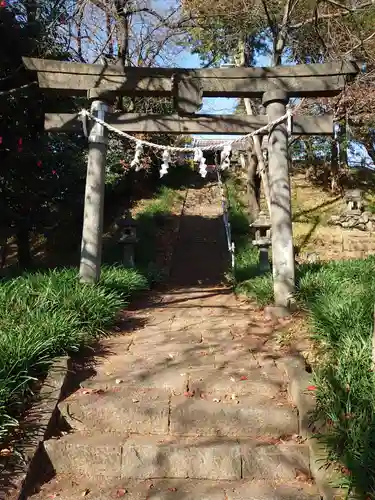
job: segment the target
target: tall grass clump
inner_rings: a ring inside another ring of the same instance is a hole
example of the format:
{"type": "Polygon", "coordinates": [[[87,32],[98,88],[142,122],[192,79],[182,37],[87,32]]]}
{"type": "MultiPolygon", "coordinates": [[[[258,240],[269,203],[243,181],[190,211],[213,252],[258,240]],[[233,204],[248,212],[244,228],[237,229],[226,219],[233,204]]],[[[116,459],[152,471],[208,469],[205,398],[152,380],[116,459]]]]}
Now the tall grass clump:
{"type": "Polygon", "coordinates": [[[317,388],[317,418],[326,423],[324,434],[320,437],[327,446],[331,459],[343,465],[343,485],[354,489],[359,498],[375,498],[375,379],[371,364],[371,356],[375,291],[375,284],[373,277],[375,270],[375,257],[370,257],[364,260],[339,261],[313,267],[307,266],[299,270],[298,296],[301,303],[309,313],[312,334],[324,353],[322,360],[315,368],[314,372],[317,388]]]}
{"type": "Polygon", "coordinates": [[[11,427],[16,424],[14,417],[20,413],[31,390],[33,380],[42,376],[56,357],[77,351],[84,345],[93,341],[114,323],[117,314],[126,304],[128,299],[138,291],[146,289],[148,284],[144,276],[135,270],[131,270],[119,267],[104,267],[102,271],[102,280],[96,285],[86,285],[79,283],[76,270],[72,269],[57,270],[25,275],[0,284],[0,442],[4,439],[11,427]]]}

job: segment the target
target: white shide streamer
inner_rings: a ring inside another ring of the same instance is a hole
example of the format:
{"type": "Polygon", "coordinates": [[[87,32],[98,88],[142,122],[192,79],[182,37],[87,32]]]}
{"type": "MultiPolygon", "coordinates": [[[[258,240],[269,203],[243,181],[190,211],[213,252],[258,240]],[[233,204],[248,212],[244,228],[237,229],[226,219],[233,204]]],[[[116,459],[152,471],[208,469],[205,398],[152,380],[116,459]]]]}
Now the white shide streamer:
{"type": "Polygon", "coordinates": [[[131,163],[131,167],[135,167],[135,171],[137,172],[142,169],[141,162],[141,155],[143,151],[143,146],[141,142],[139,141],[136,143],[135,154],[134,158],[131,163]]]}
{"type": "Polygon", "coordinates": [[[160,178],[161,178],[168,173],[169,165],[170,160],[171,162],[171,158],[170,153],[168,149],[165,149],[163,152],[163,157],[162,155],[163,162],[160,169],[159,174],[160,172],[160,178]]]}

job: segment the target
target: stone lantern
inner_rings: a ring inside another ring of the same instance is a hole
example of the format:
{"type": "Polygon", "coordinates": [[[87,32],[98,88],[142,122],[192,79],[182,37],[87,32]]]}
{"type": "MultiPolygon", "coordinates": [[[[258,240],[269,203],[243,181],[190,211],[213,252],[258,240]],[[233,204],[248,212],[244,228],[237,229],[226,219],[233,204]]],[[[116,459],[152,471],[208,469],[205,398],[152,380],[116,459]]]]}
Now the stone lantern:
{"type": "Polygon", "coordinates": [[[135,267],[135,246],[137,242],[137,222],[129,215],[125,218],[120,220],[118,224],[120,235],[119,242],[123,247],[123,263],[125,267],[129,267],[131,268],[135,267]]]}
{"type": "Polygon", "coordinates": [[[254,232],[254,239],[252,242],[253,246],[257,247],[259,250],[259,266],[261,270],[266,272],[270,270],[269,255],[269,249],[272,245],[271,234],[271,223],[269,218],[264,212],[260,212],[258,217],[250,226],[254,232]]]}
{"type": "Polygon", "coordinates": [[[362,212],[364,208],[364,204],[362,195],[362,191],[359,189],[352,189],[354,190],[350,190],[345,193],[345,199],[347,206],[347,212],[349,212],[354,215],[355,214],[356,214],[360,215],[362,212]]]}

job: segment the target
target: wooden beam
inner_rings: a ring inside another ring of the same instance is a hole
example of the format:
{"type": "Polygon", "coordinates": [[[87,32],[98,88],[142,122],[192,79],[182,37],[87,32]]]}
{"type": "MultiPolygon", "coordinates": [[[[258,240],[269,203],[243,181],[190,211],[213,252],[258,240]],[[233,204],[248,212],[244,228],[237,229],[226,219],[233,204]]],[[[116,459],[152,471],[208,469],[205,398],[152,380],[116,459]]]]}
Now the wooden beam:
{"type": "Polygon", "coordinates": [[[142,68],[129,67],[125,68],[115,65],[82,64],[30,58],[23,58],[26,69],[37,71],[40,88],[58,90],[71,95],[85,95],[88,89],[96,88],[124,95],[150,95],[154,96],[177,95],[178,82],[186,75],[197,88],[202,87],[203,96],[212,97],[259,97],[271,88],[277,87],[287,92],[289,97],[321,96],[330,96],[337,95],[345,85],[346,79],[354,77],[359,71],[357,66],[350,62],[287,66],[271,68],[228,68],[206,69],[142,68]],[[195,79],[200,80],[194,84],[195,79]]]}
{"type": "MultiPolygon", "coordinates": [[[[108,115],[107,122],[118,129],[128,133],[146,133],[153,134],[157,133],[190,135],[191,134],[235,134],[244,135],[255,131],[268,123],[268,118],[264,115],[257,116],[219,115],[196,115],[196,117],[180,117],[176,115],[149,115],[122,113],[118,114],[108,115]]],[[[293,135],[331,135],[333,131],[333,116],[328,114],[323,116],[296,116],[293,121],[293,135]]],[[[82,132],[82,124],[77,114],[67,114],[47,113],[45,117],[45,131],[50,132],[82,132]]]]}
{"type": "Polygon", "coordinates": [[[216,78],[234,79],[253,78],[306,77],[359,74],[359,70],[354,62],[335,62],[319,64],[305,64],[289,66],[263,67],[242,68],[244,67],[224,68],[192,69],[176,68],[142,67],[128,67],[124,68],[120,65],[111,65],[89,64],[23,57],[23,62],[26,68],[33,71],[99,75],[103,74],[112,75],[138,74],[141,76],[154,77],[163,76],[168,78],[176,74],[185,74],[199,78],[216,78]]]}

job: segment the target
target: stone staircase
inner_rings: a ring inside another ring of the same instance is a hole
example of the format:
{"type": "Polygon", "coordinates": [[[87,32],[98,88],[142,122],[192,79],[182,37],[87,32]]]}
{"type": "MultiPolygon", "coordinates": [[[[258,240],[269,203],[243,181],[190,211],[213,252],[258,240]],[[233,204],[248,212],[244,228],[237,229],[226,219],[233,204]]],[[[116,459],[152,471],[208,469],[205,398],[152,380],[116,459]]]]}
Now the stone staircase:
{"type": "Polygon", "coordinates": [[[56,476],[40,488],[32,498],[36,500],[43,499],[75,500],[82,497],[95,500],[122,498],[130,500],[319,500],[320,496],[311,478],[308,446],[299,439],[298,416],[288,397],[282,353],[274,339],[274,327],[254,305],[239,300],[225,287],[214,287],[209,283],[217,279],[217,262],[211,275],[213,246],[203,244],[205,239],[211,242],[223,237],[222,222],[219,218],[220,193],[210,191],[210,197],[203,196],[201,189],[199,203],[188,197],[181,226],[183,232],[176,253],[178,263],[171,279],[174,288],[133,307],[127,314],[127,319],[143,325],[132,332],[107,339],[102,343],[103,355],[96,359],[93,376],[81,383],[81,387],[58,405],[69,431],[45,442],[44,449],[56,476]],[[203,271],[207,279],[201,288],[194,285],[203,271]],[[200,245],[200,252],[190,251],[200,245]]]}
{"type": "Polygon", "coordinates": [[[44,448],[56,474],[56,478],[44,486],[34,498],[56,498],[68,500],[84,497],[104,500],[122,497],[129,499],[234,500],[257,499],[320,499],[319,495],[311,480],[308,447],[299,440],[298,417],[287,397],[285,376],[282,370],[282,355],[265,347],[272,337],[272,328],[266,323],[254,322],[255,308],[242,303],[225,290],[203,290],[164,295],[160,303],[143,313],[150,319],[146,326],[128,335],[105,340],[106,355],[95,368],[95,376],[85,381],[80,389],[61,402],[59,409],[71,432],[45,442],[44,448]]]}

